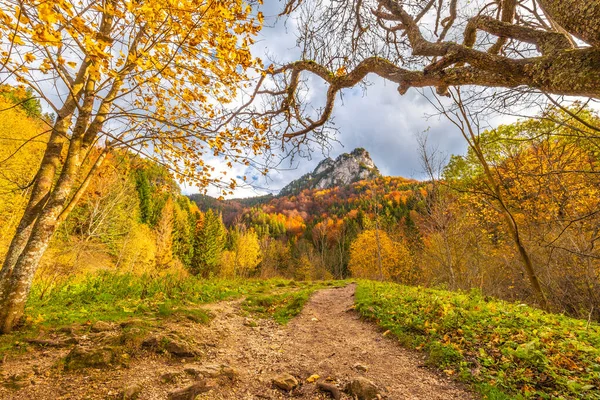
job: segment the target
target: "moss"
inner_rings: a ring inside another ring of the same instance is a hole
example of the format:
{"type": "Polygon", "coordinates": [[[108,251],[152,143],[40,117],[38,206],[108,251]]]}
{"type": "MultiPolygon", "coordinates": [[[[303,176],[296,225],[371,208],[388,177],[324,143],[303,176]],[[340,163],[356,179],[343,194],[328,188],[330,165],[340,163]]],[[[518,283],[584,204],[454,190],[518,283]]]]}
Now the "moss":
{"type": "Polygon", "coordinates": [[[87,368],[106,368],[116,363],[126,360],[127,356],[120,348],[105,346],[107,347],[95,348],[87,348],[76,345],[66,357],[64,365],[66,370],[77,370],[87,368]]]}

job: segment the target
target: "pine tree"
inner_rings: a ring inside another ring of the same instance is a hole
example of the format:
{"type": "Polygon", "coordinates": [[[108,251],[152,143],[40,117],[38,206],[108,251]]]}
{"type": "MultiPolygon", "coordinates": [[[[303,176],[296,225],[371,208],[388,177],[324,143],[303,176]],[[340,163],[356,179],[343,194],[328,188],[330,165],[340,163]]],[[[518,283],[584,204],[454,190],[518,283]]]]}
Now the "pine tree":
{"type": "Polygon", "coordinates": [[[194,245],[194,254],[192,260],[190,271],[195,275],[200,275],[207,277],[216,275],[222,253],[226,239],[226,231],[220,214],[216,214],[211,208],[205,214],[200,217],[197,224],[194,245]]]}
{"type": "Polygon", "coordinates": [[[149,223],[150,218],[152,211],[152,207],[151,190],[148,178],[145,171],[141,169],[137,171],[136,178],[136,185],[138,192],[140,203],[140,221],[143,223],[149,223]]]}

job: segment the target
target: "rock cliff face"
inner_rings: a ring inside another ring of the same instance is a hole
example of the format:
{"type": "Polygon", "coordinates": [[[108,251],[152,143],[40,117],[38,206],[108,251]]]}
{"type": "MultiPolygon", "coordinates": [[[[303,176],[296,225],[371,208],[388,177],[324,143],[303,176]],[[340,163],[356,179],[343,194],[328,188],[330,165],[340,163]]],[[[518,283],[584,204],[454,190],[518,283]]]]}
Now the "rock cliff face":
{"type": "Polygon", "coordinates": [[[361,180],[374,179],[380,175],[378,170],[367,151],[362,148],[358,148],[349,153],[345,153],[337,157],[335,160],[328,158],[320,162],[312,173],[307,174],[285,186],[279,193],[280,196],[293,195],[305,189],[322,189],[346,185],[361,180]]]}

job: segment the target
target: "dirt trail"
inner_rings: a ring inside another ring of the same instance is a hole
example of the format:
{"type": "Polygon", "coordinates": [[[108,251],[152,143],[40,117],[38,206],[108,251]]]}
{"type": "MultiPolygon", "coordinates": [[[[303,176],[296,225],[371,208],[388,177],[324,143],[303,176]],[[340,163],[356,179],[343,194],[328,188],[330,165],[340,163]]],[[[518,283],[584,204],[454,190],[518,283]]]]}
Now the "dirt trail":
{"type": "Polygon", "coordinates": [[[418,354],[404,350],[391,338],[384,337],[379,329],[371,324],[360,320],[358,314],[351,310],[355,286],[351,285],[344,288],[323,290],[314,294],[300,315],[283,328],[279,328],[271,323],[264,323],[248,332],[248,328],[236,326],[235,318],[221,322],[223,326],[237,333],[228,337],[228,345],[222,359],[240,367],[244,371],[243,384],[235,386],[244,391],[235,393],[222,387],[217,397],[207,393],[204,398],[233,399],[256,399],[258,394],[262,398],[280,399],[289,397],[278,390],[269,388],[271,374],[287,372],[306,382],[293,394],[296,399],[326,399],[331,397],[317,390],[316,385],[307,383],[305,379],[316,373],[323,378],[332,377],[339,386],[357,376],[363,376],[373,381],[389,399],[469,399],[473,396],[447,379],[424,368],[422,359],[418,354]],[[359,364],[367,368],[367,372],[361,372],[354,367],[359,364]]]}
{"type": "MultiPolygon", "coordinates": [[[[172,323],[165,330],[192,338],[203,354],[196,360],[178,360],[155,354],[146,354],[132,361],[129,367],[97,370],[91,369],[76,373],[43,373],[45,368],[51,369],[68,350],[45,350],[39,354],[30,354],[7,360],[0,368],[0,379],[15,373],[25,374],[32,368],[41,373],[32,375],[32,383],[17,391],[0,388],[0,399],[79,399],[122,398],[122,390],[129,385],[138,384],[141,389],[138,399],[166,399],[169,392],[192,385],[194,379],[183,371],[190,363],[196,366],[228,364],[238,372],[235,381],[222,380],[208,392],[199,395],[197,399],[322,399],[330,399],[329,395],[318,390],[315,383],[305,381],[310,376],[316,374],[341,388],[351,379],[362,376],[374,382],[382,391],[383,399],[473,399],[473,395],[448,379],[425,368],[420,354],[402,349],[392,338],[384,337],[379,329],[371,324],[360,320],[356,312],[351,310],[355,286],[351,285],[344,288],[322,290],[315,293],[299,316],[283,327],[270,320],[250,319],[242,314],[239,301],[218,303],[207,307],[217,316],[208,326],[192,323],[172,323]],[[272,377],[283,372],[293,374],[301,384],[290,393],[273,388],[272,377]],[[174,379],[170,382],[164,382],[164,373],[173,373],[174,379]],[[357,364],[367,368],[365,372],[356,368],[357,364]]],[[[350,399],[346,394],[341,399],[350,399]]]]}

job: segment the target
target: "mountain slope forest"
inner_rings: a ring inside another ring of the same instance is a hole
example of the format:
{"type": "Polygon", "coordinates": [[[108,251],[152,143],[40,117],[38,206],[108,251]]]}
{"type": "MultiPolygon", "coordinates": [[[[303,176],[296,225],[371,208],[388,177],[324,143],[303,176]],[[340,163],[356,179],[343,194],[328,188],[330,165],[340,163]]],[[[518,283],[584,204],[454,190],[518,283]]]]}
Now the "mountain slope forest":
{"type": "Polygon", "coordinates": [[[221,400],[341,400],[600,399],[600,1],[583,0],[287,0],[278,4],[256,0],[0,0],[0,399],[221,400]],[[356,149],[316,161],[314,170],[284,185],[278,192],[249,198],[234,198],[238,191],[269,180],[285,163],[310,162],[314,155],[337,149],[338,142],[356,149]],[[393,175],[416,168],[391,143],[407,146],[415,129],[422,172],[417,180],[393,175]],[[415,123],[417,109],[428,121],[429,127],[415,123]],[[443,154],[462,145],[462,154],[443,154]]]}
{"type": "MultiPolygon", "coordinates": [[[[479,144],[497,179],[503,202],[499,202],[484,174],[474,150],[463,156],[453,156],[445,167],[442,179],[422,182],[396,177],[380,177],[325,189],[304,189],[297,194],[261,199],[261,203],[254,205],[238,200],[225,200],[219,208],[228,226],[238,230],[254,230],[262,240],[263,259],[259,269],[262,277],[279,276],[302,278],[345,277],[350,276],[374,279],[384,278],[403,283],[468,290],[476,287],[486,294],[512,301],[536,302],[535,297],[510,234],[505,225],[502,207],[506,206],[519,227],[520,234],[533,259],[552,309],[580,317],[598,318],[599,271],[597,240],[599,190],[597,141],[594,131],[586,126],[598,123],[598,116],[590,111],[581,113],[583,120],[566,127],[551,121],[562,121],[564,111],[549,109],[544,120],[526,120],[482,133],[479,144]]],[[[191,195],[201,208],[212,207],[202,195],[191,195]]]]}

